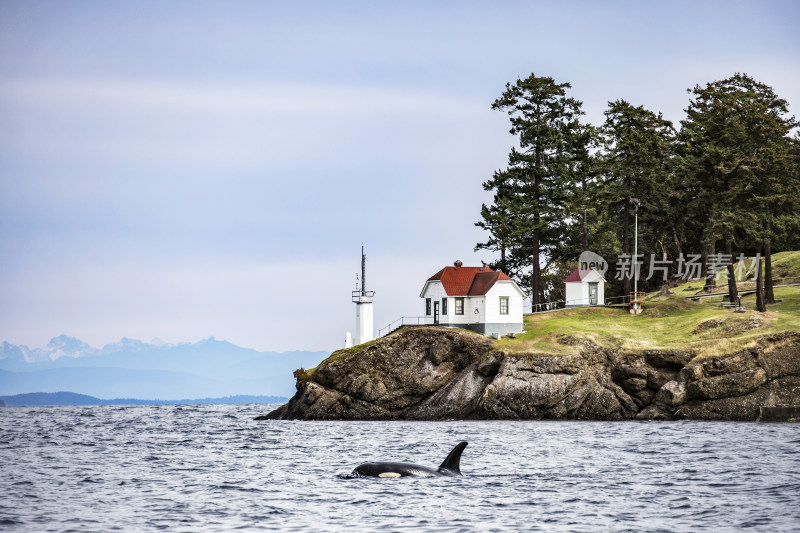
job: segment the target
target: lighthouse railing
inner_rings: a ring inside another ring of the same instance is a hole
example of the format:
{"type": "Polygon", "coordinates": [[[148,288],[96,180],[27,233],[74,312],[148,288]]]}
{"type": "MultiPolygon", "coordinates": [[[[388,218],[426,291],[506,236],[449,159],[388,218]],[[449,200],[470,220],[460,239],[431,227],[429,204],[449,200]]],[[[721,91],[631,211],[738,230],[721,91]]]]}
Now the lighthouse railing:
{"type": "Polygon", "coordinates": [[[352,302],[357,303],[369,303],[373,302],[374,294],[375,296],[375,291],[366,291],[356,290],[352,292],[352,302]]]}
{"type": "Polygon", "coordinates": [[[380,329],[378,333],[378,338],[383,337],[404,326],[415,325],[430,325],[434,324],[434,318],[431,316],[409,316],[407,317],[401,317],[385,327],[380,329]]]}

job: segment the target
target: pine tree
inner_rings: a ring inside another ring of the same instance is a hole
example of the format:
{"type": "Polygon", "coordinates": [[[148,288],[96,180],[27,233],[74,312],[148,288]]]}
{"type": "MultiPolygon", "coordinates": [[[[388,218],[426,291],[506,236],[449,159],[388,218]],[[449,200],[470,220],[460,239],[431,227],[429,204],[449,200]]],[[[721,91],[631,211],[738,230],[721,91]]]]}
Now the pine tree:
{"type": "Polygon", "coordinates": [[[500,259],[490,264],[491,267],[513,276],[517,275],[516,268],[511,268],[512,264],[509,260],[509,251],[513,246],[512,240],[515,214],[517,210],[514,204],[514,195],[511,186],[510,172],[497,170],[492,178],[483,184],[484,190],[495,190],[493,205],[488,206],[484,203],[481,208],[481,220],[474,224],[486,230],[490,236],[486,242],[476,244],[475,251],[486,249],[500,253],[500,259]]]}
{"type": "Polygon", "coordinates": [[[525,79],[518,79],[514,84],[508,83],[503,93],[492,105],[493,109],[508,112],[511,124],[510,133],[517,137],[518,147],[512,147],[506,170],[496,172],[493,179],[483,185],[489,190],[495,190],[495,203],[482,209],[482,220],[476,224],[490,231],[492,238],[476,247],[505,250],[505,259],[501,259],[523,284],[530,289],[534,311],[544,304],[544,287],[542,283],[542,262],[560,242],[564,232],[570,196],[588,153],[586,146],[591,137],[578,119],[582,115],[581,102],[567,96],[566,90],[572,87],[567,83],[557,84],[551,77],[538,77],[533,74],[525,79]]]}
{"type": "MultiPolygon", "coordinates": [[[[665,237],[660,234],[656,238],[656,232],[662,232],[670,227],[662,221],[666,216],[667,192],[663,186],[668,180],[668,166],[671,155],[674,130],[671,123],[663,118],[661,114],[650,111],[641,106],[636,107],[624,100],[610,102],[605,113],[606,119],[600,130],[604,145],[602,198],[616,215],[621,231],[622,253],[632,255],[634,246],[632,242],[634,221],[633,202],[639,200],[640,232],[649,231],[650,239],[664,241],[665,237]]],[[[631,277],[624,276],[622,280],[623,294],[628,295],[631,291],[631,277]]]]}
{"type": "MultiPolygon", "coordinates": [[[[768,295],[765,300],[759,292],[757,300],[762,311],[764,300],[772,303],[771,244],[784,214],[798,207],[797,181],[791,178],[791,145],[788,135],[798,122],[788,115],[787,102],[777,97],[771,88],[746,75],[738,73],[728,79],[709,83],[704,87],[697,86],[690,91],[694,98],[690,103],[680,135],[682,158],[686,171],[693,174],[701,184],[701,193],[693,200],[708,213],[704,234],[705,245],[713,248],[716,241],[723,240],[727,251],[738,233],[752,246],[763,250],[765,258],[764,272],[760,272],[768,295]]],[[[735,298],[735,284],[729,283],[729,297],[735,298]]]]}

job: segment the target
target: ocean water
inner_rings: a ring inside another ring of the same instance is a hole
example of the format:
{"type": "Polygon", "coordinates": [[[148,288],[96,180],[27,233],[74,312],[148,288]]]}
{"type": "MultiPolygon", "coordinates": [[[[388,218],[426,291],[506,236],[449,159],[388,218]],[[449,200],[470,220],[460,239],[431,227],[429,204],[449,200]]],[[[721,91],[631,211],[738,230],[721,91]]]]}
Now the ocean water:
{"type": "Polygon", "coordinates": [[[254,421],[252,417],[269,411],[269,405],[209,405],[199,406],[0,408],[0,531],[146,532],[151,531],[644,531],[800,531],[800,424],[675,422],[330,422],[254,421]],[[411,461],[436,468],[459,440],[470,441],[461,459],[462,478],[351,478],[352,468],[365,461],[411,461]]]}

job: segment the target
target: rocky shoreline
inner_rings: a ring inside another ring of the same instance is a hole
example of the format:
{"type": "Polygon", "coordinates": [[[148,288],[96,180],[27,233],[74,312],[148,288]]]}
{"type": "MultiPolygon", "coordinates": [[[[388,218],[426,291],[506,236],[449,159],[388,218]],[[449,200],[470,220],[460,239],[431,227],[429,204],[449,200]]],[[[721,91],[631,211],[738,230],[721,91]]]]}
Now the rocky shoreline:
{"type": "Polygon", "coordinates": [[[558,336],[558,343],[570,347],[567,354],[513,352],[500,350],[495,341],[467,330],[412,326],[366,345],[335,352],[312,371],[297,371],[297,394],[286,404],[259,419],[344,420],[434,420],[453,419],[674,420],[683,419],[749,421],[768,420],[796,421],[800,416],[800,333],[789,331],[760,338],[756,347],[720,356],[698,356],[691,352],[652,350],[630,353],[599,346],[589,340],[574,336],[558,336]]]}

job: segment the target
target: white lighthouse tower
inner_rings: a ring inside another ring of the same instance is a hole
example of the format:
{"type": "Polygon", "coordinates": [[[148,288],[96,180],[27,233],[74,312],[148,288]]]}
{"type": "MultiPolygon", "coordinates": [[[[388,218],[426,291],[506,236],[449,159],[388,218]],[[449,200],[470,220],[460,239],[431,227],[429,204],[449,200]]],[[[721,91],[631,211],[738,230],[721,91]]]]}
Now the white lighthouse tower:
{"type": "Polygon", "coordinates": [[[355,336],[353,340],[353,345],[359,345],[374,339],[373,314],[373,299],[375,292],[366,290],[365,274],[366,256],[362,245],[361,271],[360,290],[356,290],[352,292],[352,300],[356,305],[356,323],[355,336]]]}

